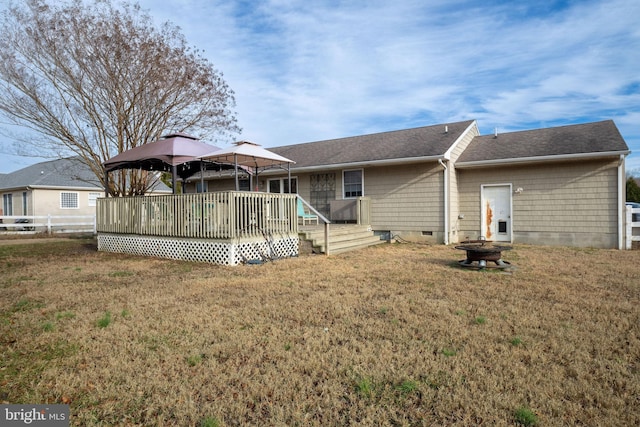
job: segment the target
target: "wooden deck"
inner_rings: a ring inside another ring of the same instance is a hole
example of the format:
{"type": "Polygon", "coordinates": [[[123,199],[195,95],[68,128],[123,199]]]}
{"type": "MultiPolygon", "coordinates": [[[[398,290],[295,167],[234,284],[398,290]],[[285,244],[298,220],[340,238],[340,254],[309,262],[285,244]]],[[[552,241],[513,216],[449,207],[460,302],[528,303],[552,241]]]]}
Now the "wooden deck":
{"type": "Polygon", "coordinates": [[[255,259],[263,259],[268,257],[279,258],[298,255],[298,227],[295,194],[281,194],[229,191],[224,192],[158,196],[148,196],[98,199],[96,225],[98,237],[98,249],[106,251],[235,265],[255,259]]]}

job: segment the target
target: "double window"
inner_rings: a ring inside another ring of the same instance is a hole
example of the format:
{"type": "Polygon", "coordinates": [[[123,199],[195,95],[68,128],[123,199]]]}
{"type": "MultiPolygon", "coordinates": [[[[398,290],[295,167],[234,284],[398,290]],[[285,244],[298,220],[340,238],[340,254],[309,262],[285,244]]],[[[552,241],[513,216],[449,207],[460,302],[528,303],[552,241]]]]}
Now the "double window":
{"type": "Polygon", "coordinates": [[[297,194],[297,178],[293,177],[291,179],[291,191],[289,191],[289,182],[288,178],[269,179],[268,183],[268,192],[272,193],[289,194],[287,193],[297,194]]]}
{"type": "Polygon", "coordinates": [[[346,199],[359,197],[363,196],[363,172],[361,168],[357,170],[347,170],[343,171],[343,198],[346,199]]]}

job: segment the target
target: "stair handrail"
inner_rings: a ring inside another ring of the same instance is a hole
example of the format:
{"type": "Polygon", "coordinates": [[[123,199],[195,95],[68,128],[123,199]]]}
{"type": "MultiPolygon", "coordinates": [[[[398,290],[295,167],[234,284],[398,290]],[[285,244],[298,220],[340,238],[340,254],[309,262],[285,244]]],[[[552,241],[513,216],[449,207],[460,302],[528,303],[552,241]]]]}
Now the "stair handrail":
{"type": "Polygon", "coordinates": [[[325,253],[328,256],[330,252],[329,245],[329,230],[331,221],[319,212],[312,206],[303,198],[297,193],[297,197],[302,203],[305,206],[323,222],[324,226],[325,253]]]}

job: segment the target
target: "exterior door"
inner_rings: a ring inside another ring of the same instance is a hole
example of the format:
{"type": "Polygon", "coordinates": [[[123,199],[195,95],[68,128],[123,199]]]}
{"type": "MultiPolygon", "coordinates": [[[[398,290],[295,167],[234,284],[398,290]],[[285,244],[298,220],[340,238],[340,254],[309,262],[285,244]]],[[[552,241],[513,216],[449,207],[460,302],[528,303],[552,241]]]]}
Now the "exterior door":
{"type": "Polygon", "coordinates": [[[336,186],[335,173],[328,173],[324,174],[313,174],[310,178],[310,204],[319,212],[323,215],[328,218],[330,217],[330,201],[335,200],[336,186]]]}
{"type": "Polygon", "coordinates": [[[483,185],[481,188],[481,233],[485,240],[503,242],[511,242],[512,238],[512,215],[511,184],[506,184],[502,185],[483,185]]]}

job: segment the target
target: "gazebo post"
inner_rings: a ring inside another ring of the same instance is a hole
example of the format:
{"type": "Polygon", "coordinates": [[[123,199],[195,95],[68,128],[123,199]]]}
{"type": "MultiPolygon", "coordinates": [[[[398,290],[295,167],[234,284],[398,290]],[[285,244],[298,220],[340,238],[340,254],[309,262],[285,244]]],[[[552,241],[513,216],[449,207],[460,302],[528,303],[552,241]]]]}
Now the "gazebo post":
{"type": "Polygon", "coordinates": [[[176,194],[176,181],[177,167],[176,165],[172,165],[172,186],[173,194],[176,194]]]}
{"type": "Polygon", "coordinates": [[[204,190],[204,161],[202,160],[200,160],[200,175],[201,191],[202,193],[206,192],[204,190]]]}
{"type": "Polygon", "coordinates": [[[109,196],[109,173],[105,167],[104,169],[104,174],[105,198],[109,196]]]}
{"type": "Polygon", "coordinates": [[[235,179],[235,185],[236,191],[239,191],[239,184],[238,171],[238,167],[237,154],[234,154],[234,161],[235,179]]]}

